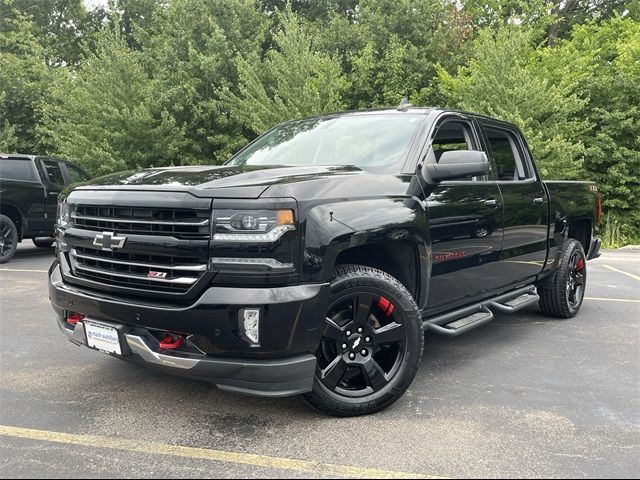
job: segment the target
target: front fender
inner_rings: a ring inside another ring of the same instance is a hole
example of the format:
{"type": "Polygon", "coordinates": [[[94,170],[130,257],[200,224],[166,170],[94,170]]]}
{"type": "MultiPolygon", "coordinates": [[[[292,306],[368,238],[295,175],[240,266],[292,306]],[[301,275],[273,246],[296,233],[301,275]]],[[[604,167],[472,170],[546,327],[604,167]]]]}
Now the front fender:
{"type": "Polygon", "coordinates": [[[430,250],[429,246],[427,213],[422,203],[413,197],[378,199],[362,199],[323,204],[311,207],[304,213],[303,232],[303,253],[301,274],[305,281],[315,282],[317,281],[328,282],[332,277],[337,257],[344,251],[355,247],[393,241],[408,241],[415,245],[418,254],[421,283],[426,285],[430,270],[430,250]]]}

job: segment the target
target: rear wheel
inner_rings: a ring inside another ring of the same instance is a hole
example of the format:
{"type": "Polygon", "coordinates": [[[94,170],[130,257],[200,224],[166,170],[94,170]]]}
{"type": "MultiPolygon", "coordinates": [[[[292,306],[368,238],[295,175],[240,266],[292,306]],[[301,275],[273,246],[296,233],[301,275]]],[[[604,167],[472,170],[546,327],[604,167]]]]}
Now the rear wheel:
{"type": "Polygon", "coordinates": [[[8,262],[14,255],[18,244],[18,238],[17,227],[11,218],[0,214],[0,264],[8,262]]]}
{"type": "Polygon", "coordinates": [[[43,237],[39,238],[35,238],[32,240],[36,247],[43,248],[48,248],[52,247],[55,241],[55,239],[50,237],[43,237]]]}
{"type": "Polygon", "coordinates": [[[332,282],[330,299],[321,343],[316,354],[318,361],[313,391],[305,396],[307,401],[318,410],[336,416],[354,416],[374,413],[389,406],[402,396],[414,378],[422,355],[424,339],[419,311],[414,299],[402,284],[386,273],[372,268],[356,265],[344,265],[337,269],[332,282]]]}
{"type": "Polygon", "coordinates": [[[569,239],[563,250],[560,263],[554,277],[542,286],[538,286],[538,293],[540,297],[539,305],[544,314],[560,318],[571,318],[579,311],[583,301],[587,275],[586,258],[582,245],[577,240],[569,239]]]}

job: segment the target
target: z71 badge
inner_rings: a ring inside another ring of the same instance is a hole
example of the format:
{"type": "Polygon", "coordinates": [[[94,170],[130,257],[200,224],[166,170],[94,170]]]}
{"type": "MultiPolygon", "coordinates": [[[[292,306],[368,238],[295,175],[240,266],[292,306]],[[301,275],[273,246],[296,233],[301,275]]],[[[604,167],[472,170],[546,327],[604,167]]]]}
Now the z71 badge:
{"type": "Polygon", "coordinates": [[[153,271],[149,271],[147,277],[149,278],[153,278],[162,279],[166,278],[167,274],[166,272],[153,271]]]}

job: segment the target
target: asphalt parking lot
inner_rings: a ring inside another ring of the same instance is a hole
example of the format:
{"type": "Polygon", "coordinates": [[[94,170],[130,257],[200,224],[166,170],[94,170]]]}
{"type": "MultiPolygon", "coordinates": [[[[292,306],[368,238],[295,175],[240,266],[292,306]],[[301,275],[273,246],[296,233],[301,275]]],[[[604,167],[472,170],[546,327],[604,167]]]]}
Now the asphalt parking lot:
{"type": "Polygon", "coordinates": [[[52,261],[52,251],[39,249],[24,241],[12,263],[0,265],[1,378],[0,387],[0,476],[5,477],[276,477],[413,476],[474,477],[637,477],[640,470],[640,251],[605,251],[602,257],[589,263],[587,298],[578,317],[565,321],[544,318],[535,307],[512,316],[499,315],[494,322],[454,339],[428,334],[422,367],[408,393],[391,409],[368,418],[334,419],[311,412],[299,398],[260,399],[223,392],[208,384],[162,375],[71,344],[58,331],[47,296],[46,270],[52,261]]]}

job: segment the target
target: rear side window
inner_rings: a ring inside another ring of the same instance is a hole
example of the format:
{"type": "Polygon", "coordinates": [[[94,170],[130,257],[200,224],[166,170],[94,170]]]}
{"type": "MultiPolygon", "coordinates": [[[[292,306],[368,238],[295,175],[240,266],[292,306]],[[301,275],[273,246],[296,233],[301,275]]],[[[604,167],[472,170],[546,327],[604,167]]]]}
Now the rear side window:
{"type": "Polygon", "coordinates": [[[31,160],[15,159],[0,159],[0,178],[10,180],[14,180],[34,182],[38,181],[38,177],[31,160]]]}
{"type": "Polygon", "coordinates": [[[50,182],[56,185],[63,186],[65,185],[64,178],[61,167],[59,162],[54,160],[44,160],[43,162],[48,178],[50,182]]]}
{"type": "Polygon", "coordinates": [[[518,147],[517,139],[514,133],[510,131],[492,127],[485,127],[485,130],[495,164],[497,180],[506,181],[513,181],[524,180],[529,178],[528,170],[518,147]]]}

